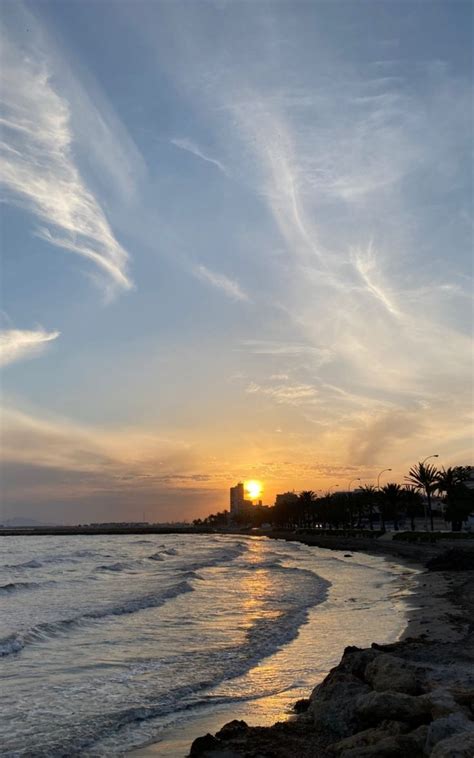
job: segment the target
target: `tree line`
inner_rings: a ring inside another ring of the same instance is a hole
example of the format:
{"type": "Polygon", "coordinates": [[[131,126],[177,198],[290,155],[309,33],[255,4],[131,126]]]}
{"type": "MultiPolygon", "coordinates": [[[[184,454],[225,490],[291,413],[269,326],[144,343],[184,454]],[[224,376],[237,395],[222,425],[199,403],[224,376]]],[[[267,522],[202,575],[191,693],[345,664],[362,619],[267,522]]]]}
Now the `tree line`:
{"type": "MultiPolygon", "coordinates": [[[[354,492],[336,492],[318,496],[311,490],[305,490],[299,493],[289,492],[278,496],[274,506],[249,506],[231,518],[234,523],[255,527],[268,523],[276,527],[290,529],[300,528],[345,529],[378,528],[385,532],[387,523],[391,521],[395,530],[399,529],[401,522],[409,521],[411,530],[415,531],[415,519],[423,518],[433,532],[435,510],[433,500],[436,496],[441,500],[444,519],[452,524],[452,531],[461,531],[463,523],[474,510],[474,491],[465,484],[471,477],[471,467],[460,466],[438,469],[432,464],[418,463],[411,467],[403,485],[391,482],[380,488],[369,485],[363,486],[354,492]]],[[[194,521],[194,525],[223,526],[229,523],[229,512],[223,511],[194,521]]]]}

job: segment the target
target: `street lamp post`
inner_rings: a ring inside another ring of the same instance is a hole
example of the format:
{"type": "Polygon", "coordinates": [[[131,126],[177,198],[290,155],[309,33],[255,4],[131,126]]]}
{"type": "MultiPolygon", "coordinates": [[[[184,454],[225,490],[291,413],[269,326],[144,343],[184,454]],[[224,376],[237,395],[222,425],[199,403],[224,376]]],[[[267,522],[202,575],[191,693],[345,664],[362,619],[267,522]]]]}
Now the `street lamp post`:
{"type": "Polygon", "coordinates": [[[377,477],[377,490],[381,489],[380,488],[380,476],[384,473],[393,470],[390,468],[386,468],[379,472],[378,476],[377,477]]]}
{"type": "Polygon", "coordinates": [[[332,485],[332,486],[328,488],[327,493],[330,494],[331,489],[333,489],[339,487],[339,486],[337,483],[336,485],[332,485]]]}
{"type": "Polygon", "coordinates": [[[351,486],[354,481],[361,481],[361,479],[362,478],[358,477],[350,480],[348,486],[348,492],[350,495],[351,491],[351,486]]]}
{"type": "MultiPolygon", "coordinates": [[[[424,513],[424,523],[425,531],[428,531],[427,505],[425,499],[423,499],[424,513]]],[[[427,498],[429,502],[429,506],[431,523],[433,530],[433,519],[431,509],[431,499],[430,495],[427,490],[427,498]]],[[[438,458],[440,454],[433,454],[428,456],[422,461],[420,465],[423,466],[428,459],[433,458],[438,458]]]]}
{"type": "Polygon", "coordinates": [[[433,458],[438,458],[439,456],[439,454],[434,454],[429,456],[428,456],[421,462],[422,466],[428,459],[433,458]]]}

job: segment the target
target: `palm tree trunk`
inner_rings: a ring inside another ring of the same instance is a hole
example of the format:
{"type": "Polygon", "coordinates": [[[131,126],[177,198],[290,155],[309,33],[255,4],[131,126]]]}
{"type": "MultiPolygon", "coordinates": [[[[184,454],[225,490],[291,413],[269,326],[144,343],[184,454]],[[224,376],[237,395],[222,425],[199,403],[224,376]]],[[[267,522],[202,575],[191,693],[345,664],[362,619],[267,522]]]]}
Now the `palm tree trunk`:
{"type": "Polygon", "coordinates": [[[428,512],[429,514],[431,531],[433,532],[434,530],[434,525],[432,509],[431,502],[431,494],[429,490],[427,490],[427,498],[428,512]]]}

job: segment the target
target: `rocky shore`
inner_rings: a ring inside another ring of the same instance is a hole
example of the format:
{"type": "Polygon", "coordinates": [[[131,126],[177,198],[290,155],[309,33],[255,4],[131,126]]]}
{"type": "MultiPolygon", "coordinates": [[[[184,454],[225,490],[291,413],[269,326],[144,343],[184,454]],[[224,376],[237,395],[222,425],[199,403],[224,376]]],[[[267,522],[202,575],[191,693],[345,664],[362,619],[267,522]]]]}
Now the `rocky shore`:
{"type": "Polygon", "coordinates": [[[364,549],[368,552],[385,552],[424,562],[426,569],[420,576],[415,602],[404,639],[389,645],[372,644],[369,649],[347,648],[340,662],[313,691],[307,701],[297,702],[294,717],[269,727],[252,727],[242,721],[231,721],[214,735],[208,734],[194,740],[189,755],[204,758],[286,758],[295,754],[303,758],[474,758],[474,551],[472,546],[420,546],[372,543],[369,548],[351,540],[342,546],[338,540],[337,549],[364,549]]]}

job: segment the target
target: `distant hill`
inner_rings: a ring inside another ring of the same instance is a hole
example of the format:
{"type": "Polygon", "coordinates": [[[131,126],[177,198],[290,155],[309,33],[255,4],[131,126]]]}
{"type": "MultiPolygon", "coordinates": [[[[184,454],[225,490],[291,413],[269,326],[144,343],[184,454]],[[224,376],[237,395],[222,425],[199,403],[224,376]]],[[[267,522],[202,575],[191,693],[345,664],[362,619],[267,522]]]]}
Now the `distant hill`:
{"type": "Polygon", "coordinates": [[[26,517],[17,517],[8,519],[3,522],[3,526],[11,528],[32,527],[39,527],[50,526],[50,524],[26,517]]]}

